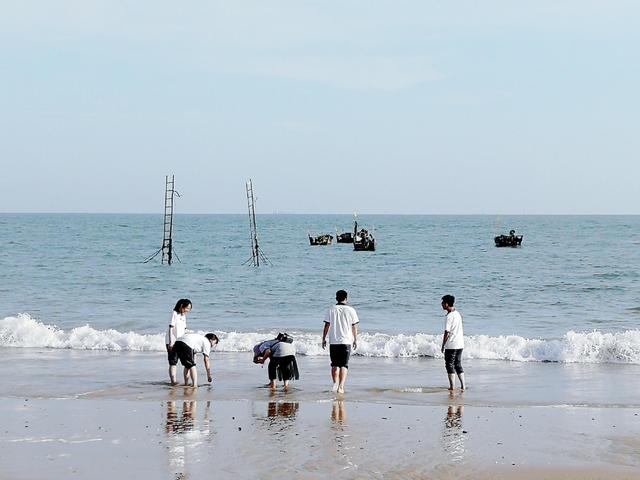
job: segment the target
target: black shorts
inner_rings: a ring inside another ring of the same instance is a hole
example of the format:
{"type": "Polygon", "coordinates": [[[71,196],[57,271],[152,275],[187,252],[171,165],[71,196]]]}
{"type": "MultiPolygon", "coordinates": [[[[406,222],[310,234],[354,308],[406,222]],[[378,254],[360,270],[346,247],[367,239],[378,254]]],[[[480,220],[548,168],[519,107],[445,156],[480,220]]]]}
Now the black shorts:
{"type": "Polygon", "coordinates": [[[333,345],[330,345],[330,351],[331,367],[341,367],[348,368],[348,365],[351,352],[351,345],[345,344],[337,344],[333,345]]]}
{"type": "Polygon", "coordinates": [[[173,350],[176,354],[185,368],[191,368],[196,365],[195,360],[195,356],[193,350],[188,345],[181,341],[176,341],[173,346],[173,350]]]}
{"type": "Polygon", "coordinates": [[[451,374],[455,373],[460,374],[464,372],[461,362],[462,353],[463,349],[445,349],[444,353],[445,363],[445,367],[448,374],[451,374]]]}
{"type": "Polygon", "coordinates": [[[169,365],[173,366],[177,365],[178,361],[178,356],[174,347],[171,351],[167,350],[168,357],[168,361],[169,365]]]}

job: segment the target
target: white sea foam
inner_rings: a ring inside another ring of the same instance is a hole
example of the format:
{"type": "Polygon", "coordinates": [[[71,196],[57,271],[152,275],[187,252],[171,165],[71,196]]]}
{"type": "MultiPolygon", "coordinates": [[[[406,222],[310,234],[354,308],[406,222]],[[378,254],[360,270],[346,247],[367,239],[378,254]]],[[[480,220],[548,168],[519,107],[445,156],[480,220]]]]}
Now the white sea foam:
{"type": "MultiPolygon", "coordinates": [[[[529,362],[603,363],[621,363],[640,364],[640,329],[616,333],[604,333],[597,331],[582,333],[569,331],[562,338],[549,340],[541,339],[529,339],[518,336],[502,336],[494,337],[479,335],[465,337],[464,358],[490,359],[529,362]]],[[[142,334],[134,332],[120,332],[116,330],[97,330],[87,325],[67,331],[42,323],[25,314],[0,319],[0,346],[11,347],[28,347],[90,350],[133,351],[164,351],[164,333],[142,334]]],[[[390,335],[378,333],[360,333],[357,354],[372,357],[440,357],[441,335],[422,334],[404,335],[390,335]]],[[[249,352],[255,344],[262,340],[274,337],[277,332],[264,333],[250,332],[217,332],[221,340],[216,351],[231,352],[249,352]]],[[[296,349],[299,354],[313,356],[328,355],[328,351],[321,349],[319,335],[315,333],[295,333],[296,349]]]]}
{"type": "Polygon", "coordinates": [[[164,334],[146,335],[133,332],[122,333],[112,329],[106,330],[97,330],[87,325],[67,331],[40,322],[34,319],[27,314],[20,314],[14,317],[6,317],[0,321],[0,345],[10,347],[42,347],[66,349],[91,350],[118,350],[145,351],[164,350],[164,334]]]}

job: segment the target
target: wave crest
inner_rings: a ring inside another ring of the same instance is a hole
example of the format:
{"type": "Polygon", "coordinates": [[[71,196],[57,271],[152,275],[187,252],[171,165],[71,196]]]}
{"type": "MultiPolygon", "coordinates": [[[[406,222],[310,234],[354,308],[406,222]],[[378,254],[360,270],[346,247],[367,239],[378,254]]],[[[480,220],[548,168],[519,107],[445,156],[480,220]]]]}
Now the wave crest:
{"type": "MultiPolygon", "coordinates": [[[[605,333],[597,331],[582,333],[570,331],[558,340],[529,339],[518,336],[496,336],[478,335],[465,337],[464,357],[468,359],[486,359],[525,362],[602,363],[621,363],[640,364],[640,329],[616,333],[605,333]]],[[[164,334],[142,334],[134,332],[123,333],[113,329],[99,330],[87,325],[67,331],[40,322],[25,314],[0,319],[0,346],[9,347],[125,351],[165,351],[164,334]]],[[[360,333],[357,355],[372,357],[405,358],[426,356],[436,358],[441,357],[440,348],[441,336],[421,333],[412,335],[390,335],[378,333],[360,333]]],[[[261,340],[275,337],[276,331],[268,333],[246,332],[217,332],[221,341],[216,350],[226,352],[250,352],[253,346],[261,340]]],[[[298,354],[311,356],[328,355],[328,351],[321,349],[319,335],[310,333],[295,333],[295,344],[298,354]]]]}
{"type": "Polygon", "coordinates": [[[97,330],[87,325],[73,329],[67,332],[54,326],[44,324],[34,319],[27,314],[20,314],[15,317],[6,317],[0,321],[0,346],[11,347],[22,347],[72,349],[87,350],[138,351],[149,351],[164,350],[164,335],[146,335],[133,332],[121,333],[114,329],[104,330],[97,330]]]}

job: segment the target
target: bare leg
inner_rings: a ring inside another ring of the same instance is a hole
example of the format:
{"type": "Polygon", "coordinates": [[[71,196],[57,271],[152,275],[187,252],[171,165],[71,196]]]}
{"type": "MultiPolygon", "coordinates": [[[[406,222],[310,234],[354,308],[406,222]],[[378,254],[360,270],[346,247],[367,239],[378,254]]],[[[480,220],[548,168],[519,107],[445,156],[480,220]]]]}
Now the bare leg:
{"type": "Polygon", "coordinates": [[[284,382],[284,389],[286,392],[289,388],[289,382],[290,381],[286,380],[284,382]]]}
{"type": "Polygon", "coordinates": [[[187,386],[188,384],[189,374],[189,370],[186,366],[184,369],[183,377],[184,375],[184,385],[187,386]]]}
{"type": "Polygon", "coordinates": [[[460,382],[461,388],[461,390],[465,390],[466,387],[464,373],[459,373],[458,376],[460,382]]]}
{"type": "Polygon", "coordinates": [[[448,374],[449,386],[449,390],[454,390],[455,384],[455,374],[448,374]]]}
{"type": "Polygon", "coordinates": [[[339,370],[339,383],[338,387],[337,392],[343,394],[344,392],[344,387],[348,372],[348,368],[342,366],[339,370]]]}
{"type": "Polygon", "coordinates": [[[177,367],[174,365],[170,365],[169,368],[169,373],[171,385],[176,385],[177,383],[176,377],[177,373],[177,367]]]}
{"type": "Polygon", "coordinates": [[[333,384],[332,391],[334,391],[334,392],[338,390],[338,374],[339,368],[337,367],[332,367],[331,369],[331,373],[333,384]]]}
{"type": "Polygon", "coordinates": [[[196,366],[193,366],[189,371],[189,373],[191,376],[193,387],[198,387],[198,383],[197,376],[198,378],[197,370],[196,366]]]}
{"type": "Polygon", "coordinates": [[[274,379],[269,381],[271,382],[268,385],[268,387],[272,389],[276,389],[276,380],[274,379]]]}

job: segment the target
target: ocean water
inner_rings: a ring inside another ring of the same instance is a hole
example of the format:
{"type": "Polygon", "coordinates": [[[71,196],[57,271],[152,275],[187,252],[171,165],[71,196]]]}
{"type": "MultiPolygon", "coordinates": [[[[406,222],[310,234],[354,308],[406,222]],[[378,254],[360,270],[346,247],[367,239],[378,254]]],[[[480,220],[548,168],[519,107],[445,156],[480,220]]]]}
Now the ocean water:
{"type": "Polygon", "coordinates": [[[358,354],[374,357],[438,357],[444,314],[439,305],[442,294],[455,294],[458,309],[463,313],[466,339],[465,357],[492,360],[581,363],[640,363],[640,216],[433,216],[359,215],[359,224],[375,233],[377,252],[354,252],[349,245],[309,247],[307,235],[351,230],[354,217],[346,215],[257,215],[260,245],[273,265],[256,268],[243,263],[251,256],[247,215],[175,215],[174,248],[181,261],[162,266],[158,258],[146,264],[142,262],[161,246],[162,215],[0,214],[0,345],[22,348],[97,350],[164,351],[163,333],[176,300],[186,296],[194,302],[187,326],[194,331],[215,331],[221,335],[220,351],[248,351],[255,342],[283,329],[295,334],[298,351],[309,356],[324,355],[318,344],[325,309],[333,303],[336,289],[346,289],[360,316],[362,333],[358,354]],[[513,229],[525,236],[521,249],[495,248],[492,237],[513,229]]]}

